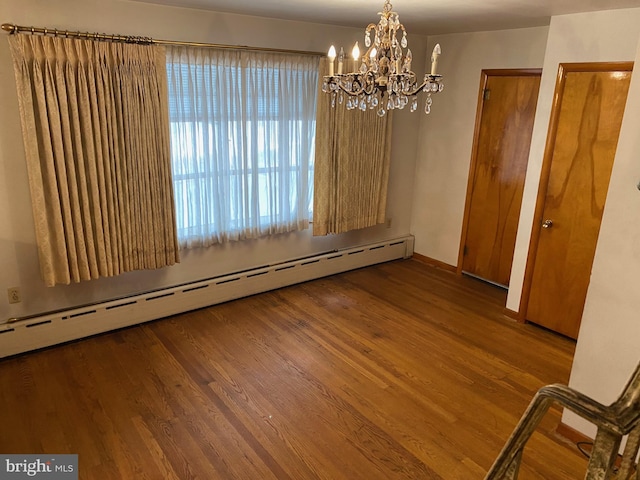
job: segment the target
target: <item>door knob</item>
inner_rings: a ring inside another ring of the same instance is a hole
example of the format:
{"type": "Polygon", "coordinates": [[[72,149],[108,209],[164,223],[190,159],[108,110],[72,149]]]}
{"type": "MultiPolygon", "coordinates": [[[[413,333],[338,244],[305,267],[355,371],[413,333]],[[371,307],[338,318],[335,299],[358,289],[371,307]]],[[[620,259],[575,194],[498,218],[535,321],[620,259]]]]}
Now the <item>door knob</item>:
{"type": "Polygon", "coordinates": [[[542,224],[542,228],[546,228],[547,229],[552,227],[553,225],[553,221],[549,219],[546,219],[542,224]]]}

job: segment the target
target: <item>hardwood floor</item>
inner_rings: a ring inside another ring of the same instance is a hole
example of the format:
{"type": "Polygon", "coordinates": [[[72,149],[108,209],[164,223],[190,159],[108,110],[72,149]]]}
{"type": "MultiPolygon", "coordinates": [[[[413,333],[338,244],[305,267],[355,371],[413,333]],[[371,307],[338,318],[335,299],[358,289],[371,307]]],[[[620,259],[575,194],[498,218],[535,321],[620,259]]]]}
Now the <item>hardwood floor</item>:
{"type": "MultiPolygon", "coordinates": [[[[568,381],[574,346],[572,341],[531,325],[519,325],[502,314],[505,293],[495,287],[409,260],[375,266],[267,293],[61,346],[0,361],[0,453],[78,453],[81,479],[273,479],[284,480],[329,479],[482,479],[536,390],[545,384],[568,381]]],[[[561,414],[556,408],[549,413],[527,447],[520,478],[567,479],[583,478],[587,462],[575,448],[554,435],[561,414]]]]}

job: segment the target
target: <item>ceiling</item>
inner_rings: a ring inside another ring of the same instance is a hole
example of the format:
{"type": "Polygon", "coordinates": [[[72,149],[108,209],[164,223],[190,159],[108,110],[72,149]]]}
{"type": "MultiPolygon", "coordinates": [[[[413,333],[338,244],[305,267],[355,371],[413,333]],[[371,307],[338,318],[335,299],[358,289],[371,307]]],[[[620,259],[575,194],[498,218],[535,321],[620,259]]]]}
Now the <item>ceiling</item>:
{"type": "MultiPolygon", "coordinates": [[[[548,25],[550,16],[574,13],[636,7],[640,7],[640,0],[392,0],[394,9],[409,32],[427,35],[471,31],[494,30],[548,25]]],[[[133,0],[143,2],[203,9],[215,11],[311,22],[364,28],[369,23],[376,22],[384,0],[133,0]]]]}

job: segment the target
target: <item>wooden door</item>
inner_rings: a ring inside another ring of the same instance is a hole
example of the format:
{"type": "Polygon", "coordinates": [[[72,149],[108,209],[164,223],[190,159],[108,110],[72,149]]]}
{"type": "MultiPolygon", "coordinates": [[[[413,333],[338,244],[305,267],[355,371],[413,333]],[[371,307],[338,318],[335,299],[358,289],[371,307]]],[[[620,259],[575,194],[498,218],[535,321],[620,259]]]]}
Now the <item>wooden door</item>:
{"type": "Polygon", "coordinates": [[[483,76],[484,86],[480,100],[468,192],[460,265],[463,272],[503,286],[508,286],[510,275],[533,125],[540,82],[540,70],[524,71],[485,71],[483,76]]]}
{"type": "Polygon", "coordinates": [[[548,171],[548,179],[538,198],[537,231],[538,235],[526,315],[526,319],[573,338],[577,338],[587,292],[596,245],[630,81],[632,64],[568,64],[560,66],[556,96],[542,172],[548,171]]]}

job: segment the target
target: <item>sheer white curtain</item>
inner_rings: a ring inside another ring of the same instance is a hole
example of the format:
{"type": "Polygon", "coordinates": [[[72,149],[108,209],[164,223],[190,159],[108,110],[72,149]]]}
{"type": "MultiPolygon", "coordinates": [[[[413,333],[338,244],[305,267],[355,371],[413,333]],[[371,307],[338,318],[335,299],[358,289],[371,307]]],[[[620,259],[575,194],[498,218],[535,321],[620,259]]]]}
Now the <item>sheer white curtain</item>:
{"type": "Polygon", "coordinates": [[[316,95],[318,79],[318,58],[311,56],[186,47],[167,47],[167,72],[169,88],[171,143],[178,235],[181,248],[203,246],[230,240],[244,239],[308,228],[314,153],[316,95]]]}

